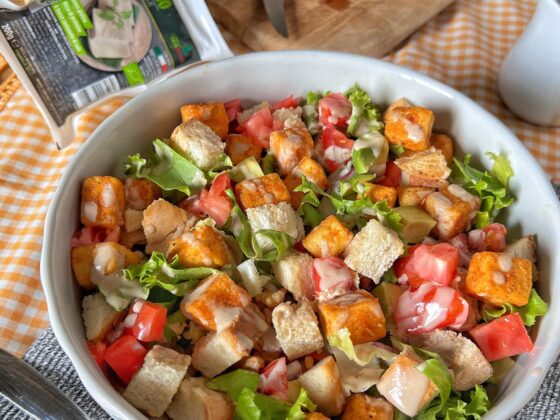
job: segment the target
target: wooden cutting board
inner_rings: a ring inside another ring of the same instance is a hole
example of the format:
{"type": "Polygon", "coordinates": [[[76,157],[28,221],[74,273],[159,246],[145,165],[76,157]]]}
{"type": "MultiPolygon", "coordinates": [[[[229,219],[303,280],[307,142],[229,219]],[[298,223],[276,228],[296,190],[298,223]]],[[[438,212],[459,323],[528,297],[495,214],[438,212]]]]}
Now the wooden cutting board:
{"type": "Polygon", "coordinates": [[[416,30],[455,0],[286,0],[284,5],[289,36],[288,40],[278,34],[268,19],[261,0],[207,0],[208,5],[216,21],[229,31],[240,41],[252,50],[314,49],[344,51],[378,57],[389,52],[416,30]]]}

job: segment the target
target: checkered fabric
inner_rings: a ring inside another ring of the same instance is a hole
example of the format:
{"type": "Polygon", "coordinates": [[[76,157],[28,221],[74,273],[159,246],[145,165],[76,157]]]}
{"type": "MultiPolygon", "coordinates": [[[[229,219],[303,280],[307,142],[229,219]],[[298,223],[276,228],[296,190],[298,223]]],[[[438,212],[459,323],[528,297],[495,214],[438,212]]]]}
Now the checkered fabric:
{"type": "MultiPolygon", "coordinates": [[[[81,119],[76,141],[68,148],[62,151],[57,150],[38,112],[25,92],[19,89],[0,114],[0,347],[21,356],[38,334],[48,323],[46,305],[39,278],[39,265],[44,217],[57,182],[72,155],[98,124],[119,106],[118,100],[91,112],[81,119]]],[[[513,116],[500,102],[496,88],[497,71],[508,50],[523,30],[534,10],[535,2],[506,1],[462,0],[455,3],[407,40],[401,48],[385,59],[415,69],[456,88],[471,97],[511,127],[536,157],[554,180],[560,181],[560,129],[539,128],[523,122],[513,116]]]]}

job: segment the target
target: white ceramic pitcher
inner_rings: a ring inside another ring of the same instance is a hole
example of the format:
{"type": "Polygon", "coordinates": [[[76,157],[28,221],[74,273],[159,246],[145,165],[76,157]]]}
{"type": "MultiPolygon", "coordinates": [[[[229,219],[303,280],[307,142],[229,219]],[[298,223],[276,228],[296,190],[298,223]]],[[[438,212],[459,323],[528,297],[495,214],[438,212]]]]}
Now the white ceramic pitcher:
{"type": "Polygon", "coordinates": [[[501,97],[512,112],[518,116],[532,123],[547,126],[560,126],[560,0],[539,0],[535,13],[525,31],[510,51],[501,68],[498,80],[498,86],[501,97]]]}

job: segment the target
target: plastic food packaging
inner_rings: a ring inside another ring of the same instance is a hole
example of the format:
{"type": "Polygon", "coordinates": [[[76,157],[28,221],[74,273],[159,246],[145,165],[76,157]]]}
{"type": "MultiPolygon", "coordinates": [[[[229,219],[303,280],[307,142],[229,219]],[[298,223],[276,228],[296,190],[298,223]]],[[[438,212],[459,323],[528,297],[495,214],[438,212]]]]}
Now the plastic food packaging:
{"type": "Polygon", "coordinates": [[[0,0],[0,46],[0,50],[31,96],[46,121],[59,148],[67,147],[74,138],[78,117],[87,110],[115,97],[134,97],[148,88],[200,61],[217,60],[233,56],[203,0],[48,0],[29,3],[25,0],[0,0]]]}

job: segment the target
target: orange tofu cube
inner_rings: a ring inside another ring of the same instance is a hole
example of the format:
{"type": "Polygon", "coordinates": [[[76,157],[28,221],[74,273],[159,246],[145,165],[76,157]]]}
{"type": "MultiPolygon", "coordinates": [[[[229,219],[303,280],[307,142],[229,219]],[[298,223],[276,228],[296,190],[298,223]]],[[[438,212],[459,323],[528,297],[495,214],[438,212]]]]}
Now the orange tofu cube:
{"type": "Polygon", "coordinates": [[[420,206],[426,196],[435,191],[433,188],[423,187],[398,187],[397,191],[398,195],[398,201],[400,206],[420,206]]]}
{"type": "Polygon", "coordinates": [[[441,151],[447,162],[448,166],[451,166],[453,162],[454,150],[453,141],[449,136],[442,134],[432,134],[430,141],[431,145],[437,149],[441,151]]]}
{"type": "Polygon", "coordinates": [[[308,131],[304,128],[298,127],[275,131],[271,132],[270,137],[270,149],[275,158],[279,172],[283,176],[290,174],[303,157],[310,157],[313,152],[314,143],[312,138],[308,131]]]}
{"type": "Polygon", "coordinates": [[[224,104],[219,102],[208,102],[210,103],[190,104],[182,106],[180,110],[183,123],[188,121],[189,119],[194,118],[211,128],[222,140],[225,139],[228,133],[229,121],[224,104]]]}
{"type": "Polygon", "coordinates": [[[314,411],[316,412],[306,414],[305,420],[330,420],[330,418],[317,411],[314,411]]]}
{"type": "Polygon", "coordinates": [[[81,199],[81,221],[85,226],[100,227],[109,229],[113,229],[123,224],[123,217],[125,201],[124,187],[122,182],[117,178],[109,176],[94,176],[84,179],[82,186],[81,199]]]}
{"type": "Polygon", "coordinates": [[[277,173],[272,173],[259,178],[243,180],[235,186],[235,191],[238,202],[245,209],[257,207],[267,204],[277,204],[283,202],[290,203],[290,194],[285,184],[277,173]]]}
{"type": "Polygon", "coordinates": [[[226,138],[226,145],[225,152],[231,159],[235,166],[244,160],[252,156],[258,161],[260,161],[262,156],[263,147],[259,145],[249,137],[243,134],[229,134],[226,138]]]}
{"type": "Polygon", "coordinates": [[[230,277],[225,274],[215,274],[206,278],[190,293],[185,296],[181,303],[181,310],[185,317],[195,322],[204,328],[213,332],[225,330],[237,322],[243,311],[251,302],[251,297],[247,291],[235,283],[230,277]]]}
{"type": "Polygon", "coordinates": [[[320,316],[321,324],[324,334],[327,337],[336,333],[341,329],[346,328],[350,333],[351,340],[354,345],[375,341],[385,337],[387,332],[386,327],[386,321],[378,300],[369,293],[364,290],[358,290],[358,291],[342,295],[330,300],[318,303],[318,308],[320,316]]]}
{"type": "Polygon", "coordinates": [[[317,161],[307,156],[304,156],[292,171],[284,180],[284,181],[290,192],[292,205],[294,209],[298,209],[303,198],[304,194],[300,192],[295,192],[294,188],[301,184],[302,175],[304,176],[310,181],[318,185],[320,188],[325,189],[328,184],[328,180],[323,168],[317,161]]]}
{"type": "Polygon", "coordinates": [[[349,400],[343,413],[342,420],[366,419],[383,420],[393,420],[394,413],[394,409],[392,405],[382,398],[374,398],[364,394],[354,394],[349,400]]]}
{"type": "Polygon", "coordinates": [[[218,268],[228,264],[234,263],[234,258],[230,249],[222,235],[210,226],[204,225],[183,233],[171,242],[167,254],[168,258],[173,258],[176,254],[179,258],[179,263],[185,267],[205,267],[218,268]]]}
{"type": "Polygon", "coordinates": [[[134,210],[143,211],[154,201],[161,197],[161,189],[154,183],[147,179],[127,178],[124,183],[125,191],[125,199],[126,207],[134,210]]]}
{"type": "Polygon", "coordinates": [[[317,226],[303,239],[302,244],[313,256],[318,257],[337,256],[342,253],[353,238],[352,232],[334,215],[331,215],[326,218],[317,226]]]}
{"type": "Polygon", "coordinates": [[[506,303],[516,306],[523,306],[528,303],[532,285],[532,263],[528,259],[513,257],[505,253],[481,252],[473,255],[469,266],[465,283],[465,291],[492,305],[501,306],[506,303]]]}
{"type": "Polygon", "coordinates": [[[373,202],[385,201],[388,207],[392,208],[395,206],[397,198],[397,189],[393,187],[386,186],[370,183],[364,183],[366,189],[364,194],[369,197],[370,197],[373,202]]]}
{"type": "Polygon", "coordinates": [[[431,110],[421,107],[396,107],[385,113],[385,129],[384,134],[390,143],[402,145],[404,148],[416,151],[426,150],[429,147],[432,128],[435,118],[431,110]]]}

